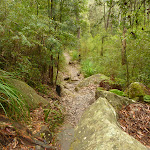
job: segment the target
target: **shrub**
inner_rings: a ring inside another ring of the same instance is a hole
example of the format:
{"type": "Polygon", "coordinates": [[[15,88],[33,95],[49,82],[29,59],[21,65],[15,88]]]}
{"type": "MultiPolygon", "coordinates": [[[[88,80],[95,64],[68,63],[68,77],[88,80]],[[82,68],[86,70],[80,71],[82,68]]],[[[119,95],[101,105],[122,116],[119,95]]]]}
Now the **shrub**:
{"type": "Polygon", "coordinates": [[[78,51],[75,50],[71,52],[71,56],[73,61],[75,60],[79,60],[79,55],[78,51]]]}
{"type": "Polygon", "coordinates": [[[94,66],[93,62],[87,59],[87,60],[82,61],[81,65],[82,69],[82,71],[85,77],[88,77],[94,74],[95,72],[94,66]]]}

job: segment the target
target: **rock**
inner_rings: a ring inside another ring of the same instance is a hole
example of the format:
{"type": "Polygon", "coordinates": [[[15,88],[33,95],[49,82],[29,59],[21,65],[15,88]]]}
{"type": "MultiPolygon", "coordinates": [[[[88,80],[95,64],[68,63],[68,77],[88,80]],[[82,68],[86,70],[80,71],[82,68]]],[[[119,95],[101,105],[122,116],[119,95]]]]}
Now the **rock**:
{"type": "Polygon", "coordinates": [[[40,147],[42,146],[36,145],[35,148],[37,150],[44,150],[44,148],[40,147]]]}
{"type": "MultiPolygon", "coordinates": [[[[108,100],[105,98],[100,97],[100,98],[85,111],[79,123],[75,129],[75,133],[74,140],[70,147],[70,150],[147,150],[147,148],[138,141],[123,131],[122,130],[118,125],[117,118],[116,120],[116,115],[117,115],[115,110],[108,100]]],[[[113,100],[116,98],[112,98],[112,102],[113,104],[113,100]]]]}
{"type": "Polygon", "coordinates": [[[113,106],[116,111],[118,111],[123,105],[127,105],[131,103],[135,102],[135,101],[126,97],[121,96],[114,94],[114,93],[102,90],[97,90],[95,96],[96,99],[100,98],[98,97],[106,98],[111,105],[113,106]]]}
{"type": "Polygon", "coordinates": [[[102,74],[95,74],[97,75],[93,75],[89,77],[82,80],[77,86],[77,87],[82,88],[82,87],[86,87],[92,84],[92,85],[97,84],[98,85],[101,81],[105,79],[109,79],[110,78],[102,74]]]}
{"type": "Polygon", "coordinates": [[[115,81],[109,79],[106,79],[102,80],[99,84],[99,86],[108,91],[111,89],[117,89],[121,91],[122,89],[122,88],[121,84],[119,84],[115,81]]]}
{"type": "Polygon", "coordinates": [[[21,94],[21,97],[24,97],[26,101],[29,105],[30,108],[35,108],[40,104],[47,105],[49,102],[41,96],[38,95],[35,90],[24,82],[16,79],[7,79],[7,82],[11,83],[13,87],[14,86],[21,94]]]}
{"type": "Polygon", "coordinates": [[[128,89],[125,90],[125,94],[126,92],[129,96],[129,98],[134,98],[139,97],[140,98],[147,94],[149,94],[147,89],[146,88],[143,84],[138,82],[135,82],[130,84],[128,89]]]}

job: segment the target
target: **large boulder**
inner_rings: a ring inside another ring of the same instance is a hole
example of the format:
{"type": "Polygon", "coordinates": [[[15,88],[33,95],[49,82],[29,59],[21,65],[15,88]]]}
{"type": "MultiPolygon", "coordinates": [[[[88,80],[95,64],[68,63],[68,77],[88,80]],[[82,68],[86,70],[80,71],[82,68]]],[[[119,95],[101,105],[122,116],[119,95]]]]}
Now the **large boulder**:
{"type": "Polygon", "coordinates": [[[20,96],[24,98],[28,104],[30,108],[35,108],[40,104],[47,105],[49,102],[45,99],[39,95],[38,95],[34,89],[24,82],[16,79],[7,79],[7,82],[11,84],[13,86],[19,91],[20,95],[20,96]]]}
{"type": "Polygon", "coordinates": [[[85,87],[91,85],[98,84],[102,81],[105,80],[109,80],[109,77],[106,76],[102,74],[95,74],[97,75],[93,75],[89,77],[82,80],[77,86],[79,88],[85,87]]]}
{"type": "Polygon", "coordinates": [[[131,103],[135,102],[135,101],[126,97],[121,96],[114,94],[114,93],[102,90],[97,90],[95,96],[96,99],[100,98],[98,97],[106,98],[108,101],[113,107],[116,111],[120,110],[123,105],[127,105],[131,103]]]}
{"type": "Polygon", "coordinates": [[[122,105],[123,101],[127,101],[130,102],[130,100],[124,99],[119,99],[119,96],[114,96],[113,92],[109,94],[109,92],[105,91],[102,96],[102,92],[98,95],[100,96],[107,97],[105,98],[101,97],[86,110],[83,115],[79,123],[75,129],[75,132],[74,141],[71,145],[70,150],[147,150],[147,148],[138,141],[126,133],[120,128],[118,124],[117,119],[116,109],[122,105]],[[116,98],[115,104],[113,104],[113,102],[116,98]]]}
{"type": "Polygon", "coordinates": [[[125,91],[129,96],[129,98],[144,97],[144,96],[149,94],[149,92],[147,88],[145,87],[147,86],[142,85],[144,84],[137,82],[132,83],[130,84],[128,89],[125,90],[125,91]]]}

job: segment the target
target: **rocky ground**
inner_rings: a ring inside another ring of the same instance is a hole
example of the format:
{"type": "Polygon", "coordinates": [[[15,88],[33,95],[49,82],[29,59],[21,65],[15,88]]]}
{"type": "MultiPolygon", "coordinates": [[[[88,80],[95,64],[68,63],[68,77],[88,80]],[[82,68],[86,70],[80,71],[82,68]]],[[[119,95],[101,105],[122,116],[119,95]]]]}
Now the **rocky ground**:
{"type": "Polygon", "coordinates": [[[77,124],[86,108],[87,108],[94,102],[95,98],[95,91],[97,86],[95,85],[94,84],[89,86],[78,89],[77,86],[84,78],[82,74],[80,74],[80,67],[78,63],[75,63],[71,62],[71,59],[67,52],[64,55],[66,59],[67,64],[67,71],[65,75],[64,73],[64,80],[68,75],[69,80],[64,81],[63,86],[61,103],[65,108],[66,109],[65,114],[65,119],[64,124],[59,135],[58,134],[58,138],[60,146],[59,150],[65,150],[69,149],[70,144],[73,140],[74,128],[77,124]]]}
{"type": "MultiPolygon", "coordinates": [[[[56,136],[51,135],[48,128],[49,124],[44,122],[44,113],[42,107],[38,108],[31,113],[31,125],[24,127],[18,124],[19,131],[13,127],[9,120],[5,119],[6,118],[0,115],[0,148],[3,147],[3,150],[8,149],[17,149],[19,148],[23,150],[31,149],[32,150],[36,149],[37,150],[44,150],[42,149],[49,150],[53,149],[62,150],[69,150],[70,145],[73,140],[74,134],[74,128],[78,123],[85,109],[89,107],[95,100],[95,92],[98,85],[93,82],[87,86],[79,87],[77,86],[84,78],[80,71],[80,66],[78,62],[72,62],[70,57],[68,53],[64,54],[66,60],[67,66],[66,71],[63,75],[63,81],[61,87],[61,97],[58,98],[60,103],[65,109],[64,113],[65,117],[64,122],[62,127],[60,127],[59,132],[56,136]],[[42,126],[42,130],[46,133],[48,132],[50,144],[41,137],[40,132],[42,126]],[[32,134],[29,131],[31,128],[32,134]],[[20,147],[17,146],[20,145],[20,147]],[[19,134],[19,139],[18,137],[19,134]]],[[[149,105],[146,106],[142,104],[138,104],[136,109],[135,106],[124,107],[119,113],[121,125],[125,132],[127,132],[136,138],[148,147],[150,141],[149,137],[150,131],[150,110],[149,105]],[[128,118],[130,115],[130,119],[128,118]]],[[[51,101],[51,105],[55,107],[55,105],[53,105],[53,101],[51,101]]]]}

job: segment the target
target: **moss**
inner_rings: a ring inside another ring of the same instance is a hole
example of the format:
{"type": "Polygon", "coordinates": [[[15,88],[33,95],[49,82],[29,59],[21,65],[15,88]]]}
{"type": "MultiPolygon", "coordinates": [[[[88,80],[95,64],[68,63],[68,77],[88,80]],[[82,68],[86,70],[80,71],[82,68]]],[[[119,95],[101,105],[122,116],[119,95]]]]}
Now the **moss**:
{"type": "Polygon", "coordinates": [[[97,87],[97,91],[101,91],[105,89],[101,87],[97,87]]]}
{"type": "Polygon", "coordinates": [[[110,92],[114,93],[120,96],[124,96],[124,92],[117,89],[111,89],[110,92]]]}
{"type": "Polygon", "coordinates": [[[142,85],[139,84],[141,83],[136,82],[132,83],[129,87],[129,98],[133,98],[143,96],[145,95],[144,88],[142,85]]]}

